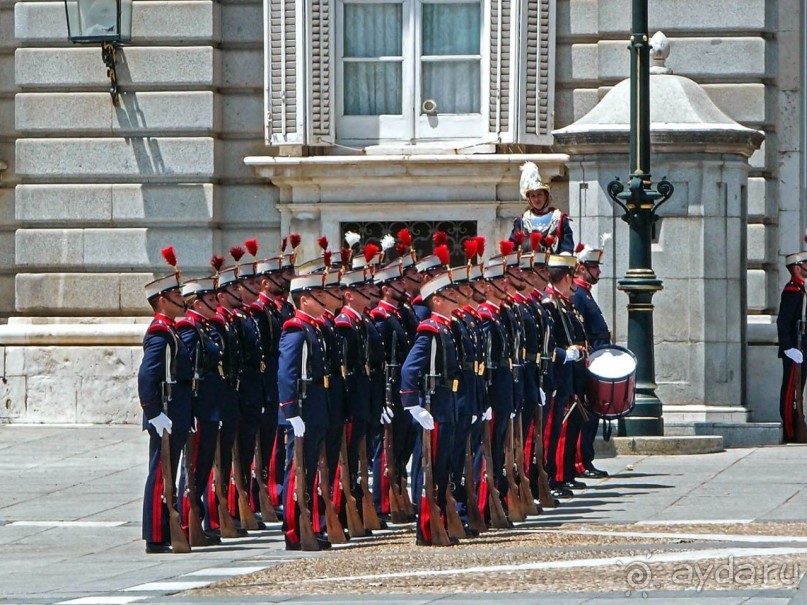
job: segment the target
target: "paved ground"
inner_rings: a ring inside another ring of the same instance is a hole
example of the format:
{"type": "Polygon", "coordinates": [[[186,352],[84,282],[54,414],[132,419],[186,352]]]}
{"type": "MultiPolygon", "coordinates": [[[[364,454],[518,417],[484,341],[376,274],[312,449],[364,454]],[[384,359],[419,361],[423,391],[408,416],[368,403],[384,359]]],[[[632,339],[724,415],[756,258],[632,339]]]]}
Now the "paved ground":
{"type": "Polygon", "coordinates": [[[807,585],[798,591],[796,581],[807,569],[807,447],[790,445],[684,457],[618,457],[600,462],[613,477],[593,483],[572,501],[509,534],[491,534],[457,549],[413,553],[409,539],[386,536],[315,557],[285,552],[277,529],[186,555],[145,556],[140,538],[140,510],[147,441],[136,427],[33,427],[0,425],[0,603],[38,604],[63,603],[109,604],[142,603],[203,604],[244,602],[373,603],[494,602],[589,604],[627,600],[714,605],[807,603],[807,585]],[[356,580],[363,566],[343,567],[342,582],[330,595],[313,584],[299,585],[291,571],[317,565],[339,569],[343,562],[363,559],[377,562],[371,572],[396,577],[356,580]],[[380,541],[401,545],[402,557],[417,557],[410,566],[393,560],[381,565],[380,541]],[[430,570],[461,582],[462,595],[439,584],[424,582],[419,571],[430,570]],[[474,594],[489,590],[482,580],[498,572],[516,594],[474,594]],[[697,575],[689,582],[669,575],[683,565],[697,575]],[[773,581],[761,571],[764,564],[778,570],[773,581]],[[717,569],[729,569],[730,581],[721,583],[717,569]],[[406,595],[387,594],[402,587],[414,591],[406,595]],[[468,571],[468,560],[472,558],[479,569],[468,571]],[[567,561],[561,572],[551,561],[567,561]]]}

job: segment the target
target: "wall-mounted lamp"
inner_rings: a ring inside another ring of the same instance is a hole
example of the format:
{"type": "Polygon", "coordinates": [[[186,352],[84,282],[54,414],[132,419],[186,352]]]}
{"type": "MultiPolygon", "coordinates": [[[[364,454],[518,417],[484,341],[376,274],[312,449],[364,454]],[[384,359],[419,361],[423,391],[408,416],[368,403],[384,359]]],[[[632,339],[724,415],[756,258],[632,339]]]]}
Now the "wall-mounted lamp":
{"type": "Polygon", "coordinates": [[[111,81],[110,92],[113,104],[117,104],[117,94],[116,53],[120,46],[131,39],[132,19],[132,7],[131,0],[65,0],[65,6],[68,30],[68,39],[74,43],[83,44],[101,44],[102,58],[107,68],[107,74],[111,81]]]}

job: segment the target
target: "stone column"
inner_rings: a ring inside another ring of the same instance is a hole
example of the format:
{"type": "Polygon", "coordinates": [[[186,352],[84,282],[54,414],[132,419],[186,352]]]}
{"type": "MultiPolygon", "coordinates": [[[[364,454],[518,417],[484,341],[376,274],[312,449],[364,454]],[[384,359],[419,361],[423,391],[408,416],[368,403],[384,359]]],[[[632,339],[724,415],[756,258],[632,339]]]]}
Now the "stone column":
{"type": "MultiPolygon", "coordinates": [[[[664,65],[664,57],[658,56],[650,78],[651,102],[652,177],[655,183],[665,176],[676,186],[674,196],[660,209],[653,249],[653,267],[665,288],[654,297],[655,359],[657,393],[664,405],[665,434],[723,433],[715,424],[742,425],[747,419],[744,379],[746,372],[746,239],[748,158],[763,140],[763,134],[735,123],[713,104],[703,89],[692,80],[674,75],[664,65]]],[[[628,157],[630,91],[628,79],[615,86],[591,112],[573,124],[554,133],[559,150],[569,154],[570,214],[577,222],[581,241],[597,245],[601,233],[613,232],[613,238],[608,245],[602,279],[595,294],[610,323],[616,341],[624,343],[626,336],[626,297],[616,290],[616,283],[627,271],[628,229],[606,192],[606,185],[616,176],[625,181],[629,172],[628,157]]]]}

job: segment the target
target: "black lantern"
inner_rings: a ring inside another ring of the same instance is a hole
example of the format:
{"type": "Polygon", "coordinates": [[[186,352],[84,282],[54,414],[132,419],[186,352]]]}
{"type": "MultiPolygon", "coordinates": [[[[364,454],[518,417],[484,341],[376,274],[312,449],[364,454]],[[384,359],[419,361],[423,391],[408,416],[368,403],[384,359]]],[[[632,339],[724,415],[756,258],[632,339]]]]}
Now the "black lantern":
{"type": "Polygon", "coordinates": [[[65,0],[65,7],[68,30],[68,39],[74,43],[85,44],[101,44],[103,60],[107,68],[107,74],[111,81],[110,93],[112,97],[113,103],[117,104],[117,80],[115,64],[117,48],[131,39],[132,15],[132,0],[65,0]]]}

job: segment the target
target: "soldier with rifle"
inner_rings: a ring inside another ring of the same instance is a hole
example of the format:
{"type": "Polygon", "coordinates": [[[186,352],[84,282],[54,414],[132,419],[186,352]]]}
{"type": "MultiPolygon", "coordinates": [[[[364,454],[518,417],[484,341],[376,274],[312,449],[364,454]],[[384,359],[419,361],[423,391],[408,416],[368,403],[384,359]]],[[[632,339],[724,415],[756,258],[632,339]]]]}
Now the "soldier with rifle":
{"type": "Polygon", "coordinates": [[[467,261],[467,265],[450,270],[456,286],[456,295],[460,304],[452,313],[451,329],[454,336],[461,376],[457,398],[458,416],[455,435],[451,474],[454,497],[457,502],[466,537],[476,537],[487,529],[479,509],[477,489],[473,468],[473,456],[476,451],[476,441],[472,446],[471,439],[472,428],[482,416],[481,401],[477,378],[484,369],[484,335],[473,302],[474,289],[472,282],[482,279],[481,266],[472,264],[477,254],[478,244],[475,237],[462,242],[467,261]]]}
{"type": "Polygon", "coordinates": [[[804,426],[803,393],[807,372],[803,371],[804,354],[807,349],[807,338],[805,338],[805,279],[807,279],[807,252],[798,252],[786,256],[786,266],[790,274],[790,279],[784,288],[781,297],[777,321],[779,353],[783,366],[783,376],[780,394],[780,410],[786,442],[807,442],[807,431],[804,426]]]}
{"type": "Polygon", "coordinates": [[[320,525],[319,500],[316,496],[319,457],[330,426],[328,393],[330,385],[329,362],[326,343],[317,319],[326,307],[323,301],[325,287],[338,282],[338,274],[333,272],[294,277],[290,285],[291,296],[297,309],[294,317],[284,323],[280,340],[279,383],[280,411],[290,425],[287,436],[287,460],[284,487],[284,514],[283,529],[286,550],[317,550],[330,548],[331,544],[320,525]]]}
{"type": "Polygon", "coordinates": [[[207,491],[216,453],[222,404],[232,399],[232,392],[224,377],[224,349],[220,334],[209,324],[216,314],[215,278],[209,277],[184,282],[182,292],[188,310],[185,317],[177,322],[177,329],[190,354],[193,368],[192,386],[194,426],[185,448],[183,474],[180,483],[180,493],[182,498],[183,528],[188,531],[191,547],[202,546],[220,543],[220,536],[211,530],[203,530],[202,525],[205,515],[203,496],[207,491]]]}
{"type": "Polygon", "coordinates": [[[185,308],[180,289],[180,275],[173,247],[169,246],[162,251],[163,257],[174,270],[172,274],[152,281],[145,286],[146,297],[154,312],[154,317],[146,332],[143,343],[143,357],[138,374],[138,394],[143,414],[143,429],[149,432],[149,466],[144,495],[142,536],[146,543],[146,553],[153,554],[172,552],[188,552],[189,546],[182,530],[179,513],[176,507],[176,487],[174,480],[181,453],[186,441],[192,422],[191,401],[192,366],[188,350],[176,331],[175,319],[184,313],[185,308]]]}
{"type": "Polygon", "coordinates": [[[405,497],[405,481],[406,467],[414,446],[415,431],[410,417],[403,414],[400,398],[400,371],[402,363],[412,346],[399,306],[406,300],[406,293],[403,287],[403,267],[401,261],[396,260],[374,274],[374,283],[381,288],[381,299],[370,314],[382,339],[384,350],[385,400],[381,418],[383,433],[376,446],[373,469],[373,496],[376,509],[381,519],[386,519],[396,523],[405,523],[414,520],[405,497]]]}
{"type": "Polygon", "coordinates": [[[550,435],[547,456],[547,469],[555,497],[570,497],[573,489],[583,489],[587,485],[575,479],[575,467],[576,447],[581,425],[587,416],[581,402],[585,391],[587,345],[582,321],[571,302],[573,275],[577,260],[572,254],[550,255],[548,262],[550,282],[546,289],[543,304],[552,317],[555,345],[553,356],[554,361],[555,387],[554,400],[551,404],[547,426],[550,435]]]}
{"type": "Polygon", "coordinates": [[[421,471],[414,477],[415,493],[423,493],[419,501],[416,544],[423,546],[445,546],[458,544],[457,536],[448,536],[443,518],[448,516],[450,466],[456,417],[456,394],[459,389],[460,371],[457,361],[457,354],[450,326],[450,319],[453,309],[459,305],[450,272],[444,272],[422,286],[421,295],[430,312],[430,316],[419,325],[416,339],[401,369],[401,403],[423,429],[420,437],[421,471]]]}

